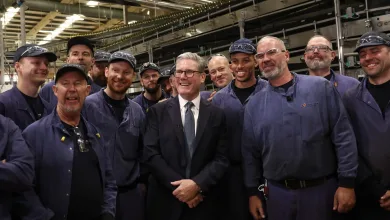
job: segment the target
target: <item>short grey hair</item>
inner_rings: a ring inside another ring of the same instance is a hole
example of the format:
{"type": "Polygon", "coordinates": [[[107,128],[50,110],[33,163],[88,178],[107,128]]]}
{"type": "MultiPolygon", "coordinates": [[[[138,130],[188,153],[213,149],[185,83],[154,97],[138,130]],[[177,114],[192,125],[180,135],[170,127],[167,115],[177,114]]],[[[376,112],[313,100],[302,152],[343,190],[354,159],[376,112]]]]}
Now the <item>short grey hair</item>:
{"type": "Polygon", "coordinates": [[[268,39],[272,39],[277,41],[282,45],[282,49],[285,50],[287,50],[285,45],[284,41],[279,38],[272,36],[265,36],[259,40],[257,44],[257,46],[262,42],[268,39]]]}
{"type": "Polygon", "coordinates": [[[190,52],[186,52],[181,54],[177,57],[176,62],[178,62],[180,60],[187,59],[192,60],[196,62],[197,62],[198,66],[198,70],[201,74],[202,73],[205,71],[206,65],[205,60],[197,54],[195,53],[190,52]]]}
{"type": "Polygon", "coordinates": [[[322,38],[326,40],[329,44],[330,45],[330,49],[334,50],[333,49],[332,42],[329,40],[330,39],[322,35],[317,34],[313,36],[307,41],[310,42],[310,40],[314,39],[315,38],[322,38]]]}

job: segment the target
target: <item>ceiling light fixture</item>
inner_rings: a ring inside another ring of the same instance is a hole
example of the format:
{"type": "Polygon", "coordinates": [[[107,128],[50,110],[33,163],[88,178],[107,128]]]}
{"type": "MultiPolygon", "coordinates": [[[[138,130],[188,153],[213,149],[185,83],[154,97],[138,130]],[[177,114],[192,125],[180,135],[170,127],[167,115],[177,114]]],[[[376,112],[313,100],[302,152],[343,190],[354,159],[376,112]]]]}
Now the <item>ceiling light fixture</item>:
{"type": "Polygon", "coordinates": [[[1,18],[0,20],[2,21],[3,28],[8,24],[20,9],[19,7],[15,8],[13,7],[9,7],[2,17],[1,18]]]}
{"type": "Polygon", "coordinates": [[[90,7],[95,7],[99,5],[99,2],[95,1],[89,1],[85,4],[90,7]]]}
{"type": "Polygon", "coordinates": [[[84,20],[84,17],[86,16],[79,14],[74,14],[71,16],[66,17],[66,21],[53,31],[41,41],[38,44],[40,45],[45,44],[53,40],[61,33],[66,29],[70,27],[71,27],[74,22],[84,20]]]}

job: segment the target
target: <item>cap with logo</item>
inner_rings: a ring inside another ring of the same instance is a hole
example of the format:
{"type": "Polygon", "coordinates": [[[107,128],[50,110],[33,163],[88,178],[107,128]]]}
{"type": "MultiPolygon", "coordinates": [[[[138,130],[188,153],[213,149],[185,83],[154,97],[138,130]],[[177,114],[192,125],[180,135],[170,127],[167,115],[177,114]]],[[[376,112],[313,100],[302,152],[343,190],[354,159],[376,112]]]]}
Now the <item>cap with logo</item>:
{"type": "Polygon", "coordinates": [[[49,50],[47,49],[34,44],[26,44],[26,45],[19,47],[16,51],[13,59],[14,63],[18,62],[21,58],[26,57],[30,57],[45,56],[48,60],[49,62],[53,62],[57,60],[57,57],[55,53],[47,51],[49,50]]]}
{"type": "Polygon", "coordinates": [[[380,32],[370,31],[372,32],[368,32],[362,35],[358,41],[355,49],[354,52],[359,52],[359,50],[365,47],[375,46],[384,45],[390,47],[390,38],[387,34],[380,32]]]}
{"type": "Polygon", "coordinates": [[[84,77],[86,81],[88,81],[88,77],[82,66],[78,64],[65,64],[59,68],[56,73],[55,78],[55,82],[57,82],[64,74],[69,72],[73,72],[73,71],[78,73],[84,77]]]}
{"type": "Polygon", "coordinates": [[[84,37],[75,37],[70,39],[69,39],[67,43],[67,52],[68,54],[70,50],[73,46],[78,45],[84,45],[88,47],[91,51],[93,55],[94,53],[94,46],[92,42],[88,39],[84,37]]]}
{"type": "Polygon", "coordinates": [[[172,71],[172,67],[168,68],[163,71],[161,71],[161,74],[157,82],[159,83],[163,80],[165,79],[169,79],[174,72],[174,70],[172,73],[171,69],[172,71]]]}
{"type": "Polygon", "coordinates": [[[229,54],[238,53],[255,54],[257,53],[256,47],[252,42],[251,40],[244,38],[243,38],[236,41],[230,46],[229,50],[229,54]]]}
{"type": "Polygon", "coordinates": [[[141,77],[143,73],[147,70],[156,70],[161,76],[161,72],[160,69],[156,64],[151,62],[146,62],[148,63],[144,63],[139,69],[139,73],[141,77]]]}
{"type": "Polygon", "coordinates": [[[112,53],[109,60],[107,61],[110,63],[111,63],[115,61],[124,61],[128,62],[133,69],[135,69],[136,63],[136,58],[131,54],[127,52],[123,51],[119,51],[112,53]]]}
{"type": "Polygon", "coordinates": [[[108,62],[110,58],[111,54],[109,52],[101,51],[96,51],[94,55],[95,62],[108,62]]]}

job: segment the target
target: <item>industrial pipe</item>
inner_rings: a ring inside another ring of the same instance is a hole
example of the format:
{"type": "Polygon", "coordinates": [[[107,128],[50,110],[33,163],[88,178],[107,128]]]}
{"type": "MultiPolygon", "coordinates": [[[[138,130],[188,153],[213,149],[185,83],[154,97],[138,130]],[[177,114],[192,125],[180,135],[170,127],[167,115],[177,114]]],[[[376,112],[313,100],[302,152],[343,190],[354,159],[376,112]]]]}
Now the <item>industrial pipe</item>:
{"type": "Polygon", "coordinates": [[[25,11],[26,9],[24,4],[23,3],[20,7],[20,18],[21,32],[20,37],[21,45],[18,46],[24,46],[26,43],[26,37],[25,20],[25,11]]]}
{"type": "Polygon", "coordinates": [[[336,37],[338,49],[339,70],[339,72],[341,75],[345,75],[344,69],[344,62],[343,43],[343,37],[341,24],[340,11],[340,4],[339,0],[334,0],[335,12],[335,17],[336,33],[337,39],[336,37]]]}
{"type": "MultiPolygon", "coordinates": [[[[0,21],[0,69],[1,73],[0,78],[0,84],[3,85],[4,85],[5,72],[4,61],[5,63],[4,50],[4,45],[3,26],[3,22],[0,21]]],[[[4,15],[3,16],[4,18],[4,15]]]]}

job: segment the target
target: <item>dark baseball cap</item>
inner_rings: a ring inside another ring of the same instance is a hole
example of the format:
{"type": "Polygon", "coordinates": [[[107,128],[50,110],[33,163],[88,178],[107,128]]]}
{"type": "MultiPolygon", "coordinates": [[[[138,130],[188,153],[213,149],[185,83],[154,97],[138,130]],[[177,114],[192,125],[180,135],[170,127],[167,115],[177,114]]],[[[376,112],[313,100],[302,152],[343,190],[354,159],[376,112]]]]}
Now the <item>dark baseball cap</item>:
{"type": "Polygon", "coordinates": [[[19,47],[16,51],[13,59],[14,63],[18,62],[21,58],[26,57],[30,57],[45,56],[48,60],[49,62],[53,62],[57,60],[57,57],[55,53],[47,51],[49,50],[47,49],[34,44],[26,44],[26,45],[19,47]]]}
{"type": "Polygon", "coordinates": [[[77,72],[84,77],[87,82],[88,82],[88,77],[82,66],[78,64],[65,64],[59,68],[56,73],[55,78],[55,84],[61,76],[66,73],[75,71],[76,72],[77,72]]]}
{"type": "Polygon", "coordinates": [[[139,73],[141,77],[143,73],[147,70],[156,70],[160,75],[161,77],[161,71],[159,67],[154,63],[150,62],[146,62],[148,63],[144,63],[139,69],[139,73]]]}
{"type": "Polygon", "coordinates": [[[169,79],[171,75],[171,68],[167,68],[169,69],[166,69],[162,71],[161,72],[160,76],[157,82],[159,83],[164,79],[169,79]]]}
{"type": "Polygon", "coordinates": [[[380,32],[370,31],[372,32],[368,32],[362,35],[358,41],[355,49],[354,52],[359,52],[359,50],[365,47],[376,46],[381,45],[385,45],[390,47],[390,38],[387,34],[380,32]]]}
{"type": "Polygon", "coordinates": [[[84,37],[76,37],[69,39],[67,45],[67,52],[68,54],[71,48],[72,47],[76,45],[84,45],[88,47],[92,52],[93,55],[94,53],[94,46],[92,42],[88,39],[84,37]]]}
{"type": "Polygon", "coordinates": [[[134,70],[135,70],[136,62],[136,58],[131,54],[125,51],[119,51],[112,53],[108,62],[111,63],[115,61],[127,61],[134,70]]]}
{"type": "Polygon", "coordinates": [[[257,53],[256,47],[252,42],[252,41],[246,38],[243,38],[236,41],[230,46],[229,50],[229,54],[238,53],[255,54],[257,53]]]}
{"type": "Polygon", "coordinates": [[[111,54],[109,52],[101,51],[96,51],[94,55],[95,62],[108,62],[110,58],[111,54]]]}

